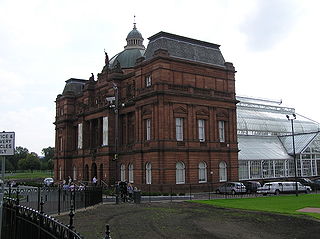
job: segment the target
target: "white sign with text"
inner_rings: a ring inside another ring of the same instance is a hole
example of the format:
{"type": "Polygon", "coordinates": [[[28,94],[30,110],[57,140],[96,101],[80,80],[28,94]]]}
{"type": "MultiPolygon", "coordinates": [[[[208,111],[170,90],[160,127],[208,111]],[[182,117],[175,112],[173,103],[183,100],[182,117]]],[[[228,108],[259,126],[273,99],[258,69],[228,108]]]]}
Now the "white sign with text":
{"type": "Polygon", "coordinates": [[[13,132],[0,132],[0,156],[3,155],[14,155],[15,143],[15,133],[13,132]]]}

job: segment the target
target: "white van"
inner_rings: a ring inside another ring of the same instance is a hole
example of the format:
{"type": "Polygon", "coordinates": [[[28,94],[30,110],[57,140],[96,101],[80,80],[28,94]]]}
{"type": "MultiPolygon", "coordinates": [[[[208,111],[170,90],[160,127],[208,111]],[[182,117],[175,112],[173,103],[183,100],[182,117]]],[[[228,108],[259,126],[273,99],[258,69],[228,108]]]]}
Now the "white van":
{"type": "MultiPolygon", "coordinates": [[[[257,193],[259,193],[264,195],[269,194],[273,194],[278,195],[281,193],[291,193],[296,191],[296,182],[270,182],[266,183],[261,187],[257,189],[257,193]]],[[[300,182],[297,182],[298,190],[298,192],[303,192],[308,193],[312,191],[311,187],[309,186],[302,185],[300,182]]]]}

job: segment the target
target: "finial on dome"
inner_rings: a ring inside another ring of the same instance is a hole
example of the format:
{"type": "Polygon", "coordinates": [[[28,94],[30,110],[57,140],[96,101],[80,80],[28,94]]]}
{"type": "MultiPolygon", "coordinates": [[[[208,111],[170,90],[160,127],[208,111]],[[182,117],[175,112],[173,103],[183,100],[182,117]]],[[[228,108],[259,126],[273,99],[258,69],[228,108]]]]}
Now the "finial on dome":
{"type": "Polygon", "coordinates": [[[134,13],[134,25],[133,29],[136,29],[136,23],[135,19],[136,17],[134,13]]]}

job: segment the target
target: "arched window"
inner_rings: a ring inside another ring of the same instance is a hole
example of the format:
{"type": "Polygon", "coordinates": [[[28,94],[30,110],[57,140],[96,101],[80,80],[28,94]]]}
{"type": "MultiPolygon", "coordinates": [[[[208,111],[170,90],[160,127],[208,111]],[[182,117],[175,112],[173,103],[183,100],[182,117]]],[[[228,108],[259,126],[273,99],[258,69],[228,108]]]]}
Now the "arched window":
{"type": "Polygon", "coordinates": [[[149,161],[146,165],[146,184],[151,184],[152,180],[152,166],[150,162],[149,161]]]}
{"type": "Polygon", "coordinates": [[[179,162],[177,163],[176,164],[176,184],[184,184],[185,182],[185,166],[183,162],[179,162]]]}
{"type": "Polygon", "coordinates": [[[77,176],[76,166],[73,166],[73,180],[76,180],[77,176]]]}
{"type": "Polygon", "coordinates": [[[121,164],[120,169],[120,180],[122,181],[126,181],[126,172],[125,165],[123,164],[121,164]]]}
{"type": "Polygon", "coordinates": [[[134,181],[134,168],[132,163],[130,164],[129,164],[128,168],[129,178],[128,179],[130,183],[133,183],[134,181]]]}
{"type": "Polygon", "coordinates": [[[199,165],[199,183],[207,182],[207,166],[205,162],[200,162],[199,165]]]}
{"type": "Polygon", "coordinates": [[[220,182],[228,181],[227,180],[227,165],[223,160],[221,163],[220,161],[219,168],[219,178],[220,182]]]}

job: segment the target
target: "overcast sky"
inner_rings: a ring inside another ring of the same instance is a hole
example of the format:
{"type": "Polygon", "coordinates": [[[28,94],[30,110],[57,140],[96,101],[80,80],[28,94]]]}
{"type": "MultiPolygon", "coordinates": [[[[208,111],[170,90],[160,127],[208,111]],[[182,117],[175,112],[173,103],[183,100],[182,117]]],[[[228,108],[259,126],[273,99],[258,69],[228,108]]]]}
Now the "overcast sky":
{"type": "Polygon", "coordinates": [[[86,79],[90,77],[92,71],[95,75],[101,71],[104,64],[104,48],[110,57],[121,51],[126,44],[125,38],[132,29],[134,13],[136,17],[137,27],[145,39],[144,43],[147,47],[147,38],[158,32],[163,31],[221,45],[220,49],[226,61],[232,62],[236,68],[236,89],[237,95],[258,97],[282,100],[285,105],[296,108],[296,112],[314,120],[320,122],[319,93],[320,17],[320,0],[222,0],[194,1],[180,0],[145,1],[70,0],[0,0],[0,131],[16,131],[16,146],[22,146],[41,155],[42,148],[54,145],[55,98],[63,90],[66,80],[72,77],[86,79]]]}

